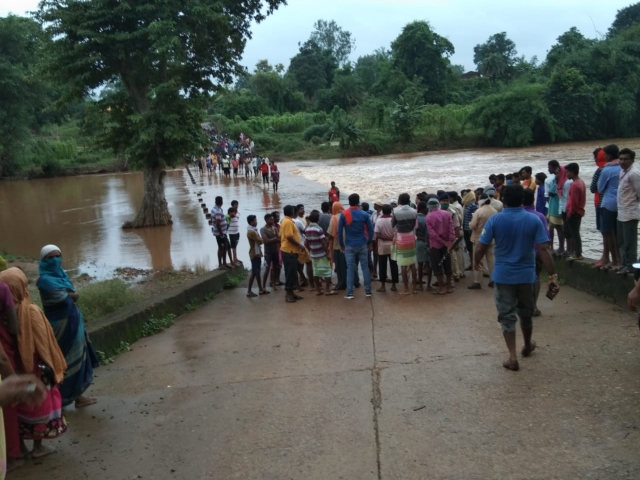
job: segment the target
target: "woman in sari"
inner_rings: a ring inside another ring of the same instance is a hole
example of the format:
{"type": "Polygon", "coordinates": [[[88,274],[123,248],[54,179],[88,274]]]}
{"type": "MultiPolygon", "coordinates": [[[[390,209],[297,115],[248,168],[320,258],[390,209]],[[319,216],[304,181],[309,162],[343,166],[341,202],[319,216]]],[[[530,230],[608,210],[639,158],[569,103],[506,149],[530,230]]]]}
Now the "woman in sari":
{"type": "Polygon", "coordinates": [[[80,408],[97,403],[97,399],[83,395],[94,380],[93,369],[99,367],[99,361],[86,332],[81,312],[75,303],[79,297],[66,273],[61,266],[61,251],[56,245],[49,245],[42,248],[39,266],[40,277],[37,282],[45,314],[54,332],[58,343],[64,355],[68,367],[65,376],[65,380],[60,387],[63,407],[75,402],[75,407],[80,408]]]}
{"type": "Polygon", "coordinates": [[[55,453],[56,449],[42,444],[42,440],[57,438],[66,432],[67,426],[62,411],[62,400],[57,386],[64,378],[66,364],[51,327],[40,308],[32,304],[27,287],[28,283],[26,275],[19,269],[14,267],[0,273],[0,282],[5,283],[10,289],[18,320],[17,334],[7,342],[8,337],[12,336],[10,332],[5,332],[5,326],[1,325],[3,350],[6,344],[10,351],[5,350],[14,370],[20,373],[33,374],[46,385],[46,397],[38,407],[20,404],[15,407],[17,416],[21,443],[22,456],[28,451],[23,440],[34,440],[34,447],[31,453],[33,459],[39,458],[55,453]]]}

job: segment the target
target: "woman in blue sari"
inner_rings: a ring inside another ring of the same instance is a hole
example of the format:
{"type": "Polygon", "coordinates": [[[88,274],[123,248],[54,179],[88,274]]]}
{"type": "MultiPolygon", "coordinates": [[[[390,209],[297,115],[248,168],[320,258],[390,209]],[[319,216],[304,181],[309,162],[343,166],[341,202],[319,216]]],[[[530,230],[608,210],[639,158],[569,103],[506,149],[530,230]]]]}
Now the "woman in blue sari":
{"type": "Polygon", "coordinates": [[[85,392],[94,380],[93,369],[99,366],[99,361],[86,332],[81,312],[75,303],[79,297],[66,273],[61,266],[61,251],[56,245],[47,245],[42,249],[40,258],[39,269],[40,276],[37,282],[45,314],[52,327],[61,350],[65,357],[67,365],[64,381],[59,385],[63,407],[75,402],[76,409],[97,403],[97,398],[83,396],[85,392]]]}

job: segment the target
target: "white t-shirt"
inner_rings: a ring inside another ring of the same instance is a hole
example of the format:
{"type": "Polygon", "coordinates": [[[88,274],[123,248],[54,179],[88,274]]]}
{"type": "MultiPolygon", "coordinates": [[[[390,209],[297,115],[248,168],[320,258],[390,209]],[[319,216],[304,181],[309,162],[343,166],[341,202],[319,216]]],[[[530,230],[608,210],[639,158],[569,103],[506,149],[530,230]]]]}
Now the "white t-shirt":
{"type": "Polygon", "coordinates": [[[294,221],[299,231],[301,237],[301,241],[304,245],[304,242],[306,238],[305,234],[306,226],[304,221],[299,218],[295,218],[294,221]]]}
{"type": "Polygon", "coordinates": [[[560,213],[566,213],[566,208],[569,192],[570,187],[574,180],[569,180],[568,178],[563,186],[563,194],[559,201],[559,207],[560,213]]]}
{"type": "Polygon", "coordinates": [[[236,213],[236,216],[231,218],[227,233],[230,235],[239,233],[239,215],[240,214],[236,213]]]}

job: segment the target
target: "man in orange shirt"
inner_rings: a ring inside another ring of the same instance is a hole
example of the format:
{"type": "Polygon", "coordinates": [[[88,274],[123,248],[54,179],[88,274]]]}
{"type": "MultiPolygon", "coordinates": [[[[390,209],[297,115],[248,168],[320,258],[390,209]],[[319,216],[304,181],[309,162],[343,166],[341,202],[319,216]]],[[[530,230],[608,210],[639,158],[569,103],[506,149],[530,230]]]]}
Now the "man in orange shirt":
{"type": "Polygon", "coordinates": [[[298,228],[294,222],[294,218],[296,214],[295,206],[287,205],[284,209],[284,213],[285,217],[280,224],[280,247],[285,275],[285,289],[286,295],[285,299],[287,303],[293,303],[303,298],[295,294],[296,284],[298,272],[298,255],[306,251],[302,243],[300,234],[298,228]]]}
{"type": "Polygon", "coordinates": [[[264,158],[260,165],[260,170],[262,174],[263,181],[263,185],[269,185],[269,166],[266,162],[264,158]]]}

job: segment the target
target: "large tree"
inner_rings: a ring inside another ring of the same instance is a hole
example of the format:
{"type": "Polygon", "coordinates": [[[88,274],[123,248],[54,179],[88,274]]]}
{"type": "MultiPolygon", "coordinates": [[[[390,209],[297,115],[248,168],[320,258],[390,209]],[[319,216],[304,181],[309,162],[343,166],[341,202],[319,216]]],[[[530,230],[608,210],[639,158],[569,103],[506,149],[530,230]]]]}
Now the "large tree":
{"type": "Polygon", "coordinates": [[[320,19],[314,25],[314,30],[309,39],[317,44],[322,48],[329,51],[340,66],[348,62],[349,56],[355,48],[355,39],[353,39],[351,33],[342,29],[334,20],[328,21],[320,19]]]}
{"type": "Polygon", "coordinates": [[[454,47],[450,41],[434,32],[428,22],[422,21],[415,21],[405,26],[401,34],[395,39],[391,45],[393,56],[393,65],[401,71],[407,78],[412,79],[419,77],[426,88],[424,98],[427,103],[433,103],[444,104],[446,98],[447,84],[449,77],[450,62],[448,58],[455,53],[454,47]]]}
{"type": "Polygon", "coordinates": [[[314,97],[317,91],[331,87],[333,80],[334,73],[338,65],[330,50],[322,48],[318,43],[313,40],[309,40],[300,47],[299,52],[291,59],[288,71],[288,75],[292,76],[297,82],[299,88],[306,96],[310,98],[314,97]]]}
{"type": "Polygon", "coordinates": [[[609,37],[613,37],[619,34],[623,31],[635,25],[640,24],[640,2],[639,2],[618,10],[614,21],[609,29],[608,34],[609,37]]]}
{"type": "Polygon", "coordinates": [[[507,78],[511,76],[513,67],[517,60],[517,53],[515,43],[506,36],[506,31],[492,35],[484,44],[479,44],[474,47],[474,62],[477,66],[479,71],[484,75],[494,79],[507,78]]]}
{"type": "Polygon", "coordinates": [[[196,152],[204,138],[199,125],[206,98],[222,84],[230,84],[234,75],[242,71],[239,64],[253,21],[260,22],[285,0],[198,0],[163,2],[148,0],[125,1],[119,0],[41,0],[38,16],[53,39],[51,52],[52,72],[63,82],[70,86],[71,94],[81,97],[114,81],[121,81],[124,88],[120,93],[107,97],[101,105],[111,118],[110,141],[114,148],[126,154],[134,161],[144,166],[144,198],[136,219],[124,225],[132,227],[162,226],[172,224],[164,192],[165,167],[175,165],[187,154],[196,152]]]}
{"type": "Polygon", "coordinates": [[[0,18],[0,176],[15,173],[18,167],[30,134],[30,129],[36,126],[39,112],[46,108],[46,88],[42,81],[38,67],[42,59],[42,51],[45,39],[39,24],[34,19],[11,16],[0,18]]]}

